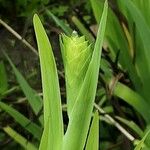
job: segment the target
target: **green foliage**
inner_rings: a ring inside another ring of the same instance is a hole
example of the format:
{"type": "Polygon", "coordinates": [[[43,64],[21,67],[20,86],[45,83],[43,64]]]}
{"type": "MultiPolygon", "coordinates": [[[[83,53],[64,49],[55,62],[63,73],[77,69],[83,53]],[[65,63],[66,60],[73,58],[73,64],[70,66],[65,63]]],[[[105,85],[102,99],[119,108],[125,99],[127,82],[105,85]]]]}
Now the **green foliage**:
{"type": "MultiPolygon", "coordinates": [[[[121,83],[119,83],[117,77],[115,82],[113,77],[109,76],[104,78],[105,82],[109,85],[111,92],[116,96],[125,101],[129,104],[142,115],[148,125],[150,116],[149,111],[149,72],[150,66],[149,58],[149,48],[150,50],[148,39],[150,38],[149,31],[149,22],[146,16],[149,16],[148,12],[149,4],[149,0],[146,6],[144,1],[139,0],[135,1],[136,0],[126,0],[128,1],[121,0],[117,0],[116,3],[111,4],[116,6],[116,7],[121,13],[115,11],[113,7],[109,9],[108,14],[108,18],[105,38],[110,51],[110,55],[111,59],[115,61],[116,57],[119,53],[118,61],[118,65],[120,69],[126,71],[132,84],[131,89],[125,85],[121,83]]],[[[97,0],[91,0],[91,4],[94,14],[96,21],[99,22],[102,11],[98,7],[102,8],[102,3],[97,0]]],[[[132,126],[129,122],[121,119],[124,123],[132,128],[137,129],[137,128],[132,126]]],[[[141,131],[135,131],[139,133],[141,131]]]]}
{"type": "Polygon", "coordinates": [[[24,129],[30,132],[33,136],[39,140],[40,140],[41,135],[42,131],[40,127],[36,124],[31,122],[31,121],[19,112],[10,106],[9,106],[6,104],[2,102],[0,102],[0,108],[4,110],[11,116],[15,119],[15,121],[19,123],[24,129]]]}
{"type": "Polygon", "coordinates": [[[89,133],[86,146],[86,150],[98,150],[99,148],[99,117],[98,112],[95,112],[92,122],[89,133]]]}
{"type": "MultiPolygon", "coordinates": [[[[36,92],[29,84],[34,77],[30,79],[28,77],[24,78],[8,56],[5,54],[9,64],[5,63],[5,59],[0,62],[0,123],[1,130],[0,135],[2,142],[2,146],[5,145],[7,134],[25,149],[37,149],[38,145],[40,150],[99,150],[112,149],[119,150],[123,147],[130,149],[141,150],[148,150],[150,146],[150,136],[149,132],[150,118],[150,99],[150,90],[150,59],[149,61],[150,50],[149,42],[150,36],[150,23],[149,18],[150,0],[145,1],[141,0],[123,0],[109,1],[109,8],[104,0],[75,1],[73,0],[68,1],[46,0],[34,0],[30,2],[26,0],[17,0],[16,3],[0,1],[1,11],[1,15],[13,28],[12,19],[15,15],[21,18],[19,21],[23,24],[21,19],[27,19],[24,30],[28,29],[26,36],[31,43],[33,42],[32,31],[28,28],[31,24],[31,17],[37,11],[44,25],[36,14],[34,17],[34,27],[38,47],[41,71],[43,93],[40,93],[39,84],[36,92]],[[63,59],[61,60],[57,50],[60,42],[61,55],[63,59]],[[12,70],[14,72],[17,82],[9,75],[12,70]],[[59,41],[55,34],[61,32],[65,32],[59,35],[59,41]],[[92,112],[95,112],[91,124],[92,112]],[[8,10],[5,15],[2,10],[8,10]],[[21,126],[21,132],[16,128],[21,126]],[[52,39],[50,44],[48,36],[52,39]],[[13,68],[10,72],[9,65],[13,68]],[[94,18],[90,12],[93,11],[94,18]],[[39,95],[43,95],[43,102],[41,97],[39,95]],[[54,51],[51,49],[54,45],[54,51]],[[49,23],[46,19],[50,19],[49,23]]],[[[13,50],[16,44],[18,49],[20,48],[17,40],[7,39],[11,43],[13,50]]],[[[11,142],[6,150],[12,148],[16,149],[15,142],[11,142]]],[[[20,33],[19,29],[23,30],[19,22],[19,26],[14,26],[20,33]]],[[[10,47],[4,46],[6,50],[10,47]]]]}
{"type": "Polygon", "coordinates": [[[8,90],[8,83],[7,76],[4,63],[2,62],[0,62],[0,95],[4,93],[4,92],[8,90]]]}
{"type": "Polygon", "coordinates": [[[41,141],[40,148],[41,150],[46,149],[50,149],[57,150],[61,149],[63,137],[63,122],[62,117],[61,102],[58,78],[55,61],[54,58],[50,42],[49,41],[45,31],[42,25],[40,20],[36,14],[34,17],[34,25],[38,46],[40,59],[42,78],[43,95],[44,107],[44,129],[43,136],[41,141]]]}
{"type": "Polygon", "coordinates": [[[132,90],[126,86],[118,82],[115,86],[114,92],[114,96],[115,95],[126,101],[126,102],[134,107],[143,117],[147,122],[148,123],[150,122],[149,118],[150,114],[149,107],[147,103],[148,102],[145,102],[143,98],[137,93],[132,90]]]}
{"type": "Polygon", "coordinates": [[[91,116],[93,105],[94,99],[96,92],[98,77],[99,70],[100,60],[101,51],[105,30],[107,15],[107,6],[108,8],[107,1],[106,2],[104,7],[103,16],[101,22],[99,26],[98,37],[96,40],[93,53],[85,78],[81,89],[74,105],[71,113],[69,117],[70,118],[68,127],[64,140],[63,150],[64,149],[68,150],[72,148],[72,144],[74,150],[77,149],[83,149],[84,143],[85,145],[85,140],[89,126],[91,116]]]}
{"type": "Polygon", "coordinates": [[[62,51],[63,60],[64,64],[66,81],[67,99],[68,115],[70,116],[71,113],[74,105],[76,102],[77,97],[82,87],[84,80],[89,64],[91,60],[92,54],[92,49],[91,45],[88,45],[88,41],[86,41],[84,36],[80,37],[79,38],[77,34],[74,30],[71,37],[65,36],[67,35],[62,35],[60,39],[61,46],[62,48],[61,53],[62,51]],[[74,50],[74,52],[71,51],[74,50]]]}
{"type": "Polygon", "coordinates": [[[36,115],[38,114],[42,107],[42,100],[40,96],[38,96],[38,94],[32,89],[24,78],[14,65],[6,53],[5,54],[5,55],[7,58],[16,76],[18,82],[21,88],[30,104],[33,110],[36,115]]]}
{"type": "Polygon", "coordinates": [[[72,29],[68,26],[61,20],[60,20],[52,13],[48,10],[46,11],[48,16],[52,17],[52,18],[56,23],[56,24],[62,28],[65,33],[65,34],[70,35],[71,35],[72,31],[72,29]]]}
{"type": "Polygon", "coordinates": [[[148,150],[150,148],[148,147],[147,146],[145,143],[146,138],[149,136],[150,132],[150,130],[149,130],[142,139],[141,141],[137,141],[134,143],[138,145],[136,146],[134,150],[148,150]],[[138,143],[139,144],[137,144],[137,143],[138,143]]]}
{"type": "Polygon", "coordinates": [[[14,131],[11,127],[7,126],[8,127],[4,127],[3,130],[9,135],[23,147],[25,148],[23,149],[32,150],[37,150],[37,149],[33,144],[28,141],[26,140],[28,139],[26,139],[15,131],[15,129],[14,131]]]}
{"type": "MultiPolygon", "coordinates": [[[[42,25],[37,15],[34,16],[34,25],[38,46],[41,66],[42,80],[43,88],[44,110],[44,130],[40,146],[40,150],[46,149],[50,149],[57,150],[62,149],[66,150],[73,149],[83,149],[85,144],[86,139],[91,118],[91,115],[93,107],[94,97],[95,97],[99,71],[100,59],[102,44],[105,30],[107,14],[107,1],[104,8],[103,17],[100,26],[98,34],[99,35],[96,41],[94,49],[91,60],[85,65],[84,64],[85,59],[91,55],[90,49],[89,49],[84,37],[77,37],[77,35],[72,35],[72,37],[68,37],[62,34],[62,41],[61,43],[63,48],[62,53],[66,71],[66,81],[69,86],[74,86],[76,87],[75,83],[72,85],[73,81],[78,77],[81,81],[81,90],[73,87],[73,91],[76,92],[77,89],[79,93],[77,97],[73,97],[74,92],[73,94],[72,90],[69,98],[73,99],[68,99],[69,103],[68,104],[69,124],[63,140],[63,124],[61,110],[61,104],[59,87],[57,71],[56,70],[56,66],[50,43],[42,25]],[[79,76],[73,73],[73,67],[78,73],[79,71],[79,76]],[[70,47],[76,51],[74,52],[70,51],[70,47]]],[[[70,88],[67,88],[67,92],[70,92],[70,88]]]]}

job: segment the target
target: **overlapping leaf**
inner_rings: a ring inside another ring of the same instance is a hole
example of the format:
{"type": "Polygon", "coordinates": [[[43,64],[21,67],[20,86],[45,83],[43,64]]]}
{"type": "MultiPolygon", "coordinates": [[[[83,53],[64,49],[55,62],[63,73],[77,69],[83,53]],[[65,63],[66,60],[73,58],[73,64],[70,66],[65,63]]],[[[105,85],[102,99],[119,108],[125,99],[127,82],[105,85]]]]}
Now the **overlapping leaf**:
{"type": "Polygon", "coordinates": [[[99,28],[97,39],[96,41],[94,50],[91,61],[88,68],[82,87],[75,103],[73,107],[72,111],[70,115],[69,125],[68,126],[67,131],[64,138],[63,145],[63,150],[71,150],[69,149],[76,150],[82,150],[84,146],[88,130],[92,112],[94,99],[95,97],[99,71],[100,59],[102,45],[104,36],[106,23],[107,17],[107,6],[108,8],[107,0],[104,7],[104,10],[99,28]]]}

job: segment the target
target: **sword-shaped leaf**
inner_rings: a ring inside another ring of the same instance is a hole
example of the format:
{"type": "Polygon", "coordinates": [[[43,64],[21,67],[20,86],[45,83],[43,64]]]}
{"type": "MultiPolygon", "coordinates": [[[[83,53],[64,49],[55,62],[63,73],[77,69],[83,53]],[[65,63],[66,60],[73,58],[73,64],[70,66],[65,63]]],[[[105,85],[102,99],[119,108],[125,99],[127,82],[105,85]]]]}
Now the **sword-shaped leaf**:
{"type": "Polygon", "coordinates": [[[38,150],[36,147],[25,138],[22,136],[17,132],[10,127],[8,126],[7,126],[2,129],[13,139],[23,147],[24,149],[29,150],[38,150]]]}
{"type": "Polygon", "coordinates": [[[7,54],[4,51],[4,54],[9,62],[14,72],[18,82],[28,101],[32,108],[35,114],[37,115],[42,108],[42,100],[41,98],[35,90],[33,90],[23,76],[15,66],[7,54]]]}
{"type": "Polygon", "coordinates": [[[19,123],[23,128],[30,132],[33,136],[39,140],[40,140],[42,132],[42,129],[36,124],[31,121],[19,112],[12,107],[2,102],[0,102],[0,108],[4,110],[6,112],[12,117],[13,117],[15,121],[19,123]]]}
{"type": "Polygon", "coordinates": [[[48,134],[48,137],[45,139],[48,141],[42,140],[46,138],[43,138],[42,137],[41,144],[42,146],[43,144],[47,145],[45,150],[60,150],[61,148],[63,136],[63,122],[62,118],[61,101],[59,86],[58,76],[56,68],[56,66],[52,50],[51,45],[45,31],[43,26],[38,16],[34,14],[34,20],[33,18],[35,32],[38,46],[40,60],[41,70],[42,81],[44,105],[44,128],[43,137],[45,137],[45,134],[48,134]],[[47,128],[49,132],[46,132],[47,128]]]}

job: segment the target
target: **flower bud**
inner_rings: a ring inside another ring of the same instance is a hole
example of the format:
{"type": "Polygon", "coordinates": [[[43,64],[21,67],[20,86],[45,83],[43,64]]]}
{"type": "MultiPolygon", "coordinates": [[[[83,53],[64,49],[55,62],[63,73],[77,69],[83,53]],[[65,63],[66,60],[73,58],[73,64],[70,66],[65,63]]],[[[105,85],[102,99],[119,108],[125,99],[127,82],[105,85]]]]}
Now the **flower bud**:
{"type": "Polygon", "coordinates": [[[92,54],[92,50],[91,45],[88,44],[88,41],[86,41],[84,36],[79,37],[77,34],[78,33],[74,31],[70,37],[63,34],[61,37],[61,42],[60,40],[61,45],[61,49],[64,63],[65,73],[66,84],[67,96],[67,101],[68,113],[70,113],[74,104],[75,101],[78,95],[84,80],[84,78],[90,62],[92,54]]]}

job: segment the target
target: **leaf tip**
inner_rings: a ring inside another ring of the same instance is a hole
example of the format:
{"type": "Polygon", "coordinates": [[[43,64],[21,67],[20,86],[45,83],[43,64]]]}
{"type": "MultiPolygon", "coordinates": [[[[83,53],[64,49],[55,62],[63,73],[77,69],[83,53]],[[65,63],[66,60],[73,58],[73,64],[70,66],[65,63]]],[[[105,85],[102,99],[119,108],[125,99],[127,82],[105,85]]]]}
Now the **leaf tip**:
{"type": "Polygon", "coordinates": [[[33,19],[33,23],[38,22],[36,21],[40,20],[38,15],[36,14],[34,14],[33,19]]]}

